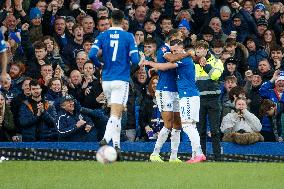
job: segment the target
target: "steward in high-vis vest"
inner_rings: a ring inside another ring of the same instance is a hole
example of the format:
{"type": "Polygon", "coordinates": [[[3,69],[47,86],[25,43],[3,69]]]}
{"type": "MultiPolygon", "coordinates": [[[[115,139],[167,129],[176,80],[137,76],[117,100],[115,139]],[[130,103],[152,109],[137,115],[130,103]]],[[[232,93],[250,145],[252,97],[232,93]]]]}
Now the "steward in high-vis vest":
{"type": "Polygon", "coordinates": [[[213,55],[209,51],[209,46],[207,42],[202,40],[197,42],[195,46],[196,60],[195,64],[196,78],[196,84],[200,92],[200,117],[199,128],[198,126],[201,142],[201,146],[204,154],[206,154],[206,147],[207,125],[211,125],[210,126],[214,158],[216,161],[220,160],[221,149],[220,146],[220,122],[221,106],[219,97],[221,93],[219,79],[224,69],[223,64],[220,59],[218,59],[213,55]],[[207,119],[210,122],[207,124],[207,119]]]}

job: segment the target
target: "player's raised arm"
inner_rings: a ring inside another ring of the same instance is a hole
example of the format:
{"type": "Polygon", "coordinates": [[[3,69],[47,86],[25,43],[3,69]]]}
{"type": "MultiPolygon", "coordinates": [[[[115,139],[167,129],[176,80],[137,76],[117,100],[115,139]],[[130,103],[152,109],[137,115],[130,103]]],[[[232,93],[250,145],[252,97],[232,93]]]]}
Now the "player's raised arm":
{"type": "Polygon", "coordinates": [[[133,34],[130,34],[129,32],[129,55],[131,59],[131,62],[136,65],[137,65],[141,62],[140,61],[138,50],[133,34]]]}
{"type": "Polygon", "coordinates": [[[188,50],[187,52],[183,52],[175,54],[169,53],[164,54],[164,57],[167,61],[172,62],[176,62],[182,59],[191,56],[189,57],[193,57],[195,56],[195,52],[192,50],[188,50]]]}
{"type": "Polygon", "coordinates": [[[0,30],[0,59],[2,70],[2,74],[1,72],[2,76],[3,76],[7,74],[7,62],[8,60],[6,50],[6,43],[5,43],[3,35],[2,30],[0,30]]]}
{"type": "Polygon", "coordinates": [[[142,64],[142,65],[149,66],[158,70],[164,71],[166,70],[173,69],[179,66],[175,63],[168,62],[166,63],[157,63],[150,61],[144,61],[142,64]]]}
{"type": "Polygon", "coordinates": [[[100,68],[101,67],[101,63],[99,61],[97,57],[98,53],[101,48],[101,34],[100,34],[93,44],[89,53],[89,59],[92,60],[95,66],[100,68]]]}

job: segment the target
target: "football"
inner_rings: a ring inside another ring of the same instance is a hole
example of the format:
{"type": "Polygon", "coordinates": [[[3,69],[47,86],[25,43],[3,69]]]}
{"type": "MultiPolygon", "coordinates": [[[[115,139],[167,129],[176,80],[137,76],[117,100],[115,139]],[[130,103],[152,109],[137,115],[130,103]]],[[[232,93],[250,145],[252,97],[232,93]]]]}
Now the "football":
{"type": "Polygon", "coordinates": [[[100,147],[97,152],[96,157],[97,161],[103,164],[111,163],[115,161],[116,161],[117,157],[117,153],[116,151],[113,147],[107,145],[100,147]]]}

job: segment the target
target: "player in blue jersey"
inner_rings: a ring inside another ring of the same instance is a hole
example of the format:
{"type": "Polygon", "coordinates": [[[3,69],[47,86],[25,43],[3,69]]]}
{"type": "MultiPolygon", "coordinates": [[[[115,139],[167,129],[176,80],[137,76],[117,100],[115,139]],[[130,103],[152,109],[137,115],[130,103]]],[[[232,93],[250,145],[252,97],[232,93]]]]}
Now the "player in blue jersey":
{"type": "Polygon", "coordinates": [[[7,71],[7,58],[6,49],[6,45],[3,34],[1,28],[0,31],[0,59],[2,72],[2,76],[6,75],[7,71]]]}
{"type": "MultiPolygon", "coordinates": [[[[171,149],[170,162],[182,162],[177,158],[177,154],[180,141],[180,136],[181,126],[179,110],[178,93],[176,81],[176,70],[166,70],[158,72],[159,78],[157,86],[156,96],[157,104],[162,115],[164,123],[164,127],[160,131],[155,145],[154,150],[150,157],[150,161],[157,162],[163,162],[159,154],[162,147],[168,137],[169,133],[171,133],[171,149]]],[[[170,56],[170,47],[168,43],[166,43],[157,51],[157,62],[162,63],[168,62],[167,58],[168,59],[174,58],[170,56]]],[[[167,42],[173,39],[180,38],[182,34],[178,31],[173,33],[168,37],[167,42]]],[[[178,60],[188,55],[187,52],[179,55],[181,56],[176,55],[175,58],[178,60]]]]}
{"type": "MultiPolygon", "coordinates": [[[[195,163],[207,160],[205,156],[202,152],[200,144],[200,137],[196,127],[196,123],[199,122],[199,117],[200,101],[199,92],[195,83],[195,66],[191,57],[186,57],[174,63],[163,63],[145,62],[144,65],[148,65],[156,69],[161,70],[168,70],[177,68],[177,86],[178,90],[180,111],[182,128],[183,128],[184,132],[188,135],[191,142],[192,150],[192,158],[187,163],[195,163]]],[[[180,40],[177,39],[170,42],[170,48],[173,54],[176,54],[180,52],[184,51],[183,44],[184,43],[180,40]]]]}
{"type": "Polygon", "coordinates": [[[89,54],[89,58],[93,61],[96,67],[102,67],[102,84],[104,95],[106,96],[108,104],[111,108],[110,117],[107,124],[103,140],[101,141],[101,145],[109,143],[112,139],[114,147],[118,150],[120,149],[121,116],[127,102],[129,89],[130,71],[131,64],[139,64],[140,58],[139,58],[137,46],[135,42],[134,37],[131,33],[125,32],[121,27],[122,22],[124,18],[124,13],[119,10],[114,10],[111,17],[112,23],[112,27],[106,31],[101,33],[97,38],[94,43],[91,49],[89,54]],[[100,49],[102,50],[102,54],[104,61],[103,65],[99,62],[97,58],[97,54],[100,49]]]}

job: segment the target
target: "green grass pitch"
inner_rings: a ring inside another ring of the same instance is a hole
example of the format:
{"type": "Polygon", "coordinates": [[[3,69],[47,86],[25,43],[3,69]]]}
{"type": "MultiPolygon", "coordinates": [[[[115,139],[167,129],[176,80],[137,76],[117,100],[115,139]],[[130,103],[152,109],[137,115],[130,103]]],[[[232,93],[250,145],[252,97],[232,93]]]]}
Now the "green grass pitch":
{"type": "Polygon", "coordinates": [[[169,189],[215,189],[236,189],[284,189],[284,163],[216,163],[210,162],[191,165],[183,163],[179,164],[140,162],[118,162],[111,164],[103,165],[93,161],[6,161],[0,164],[0,189],[86,189],[121,189],[169,189]]]}

